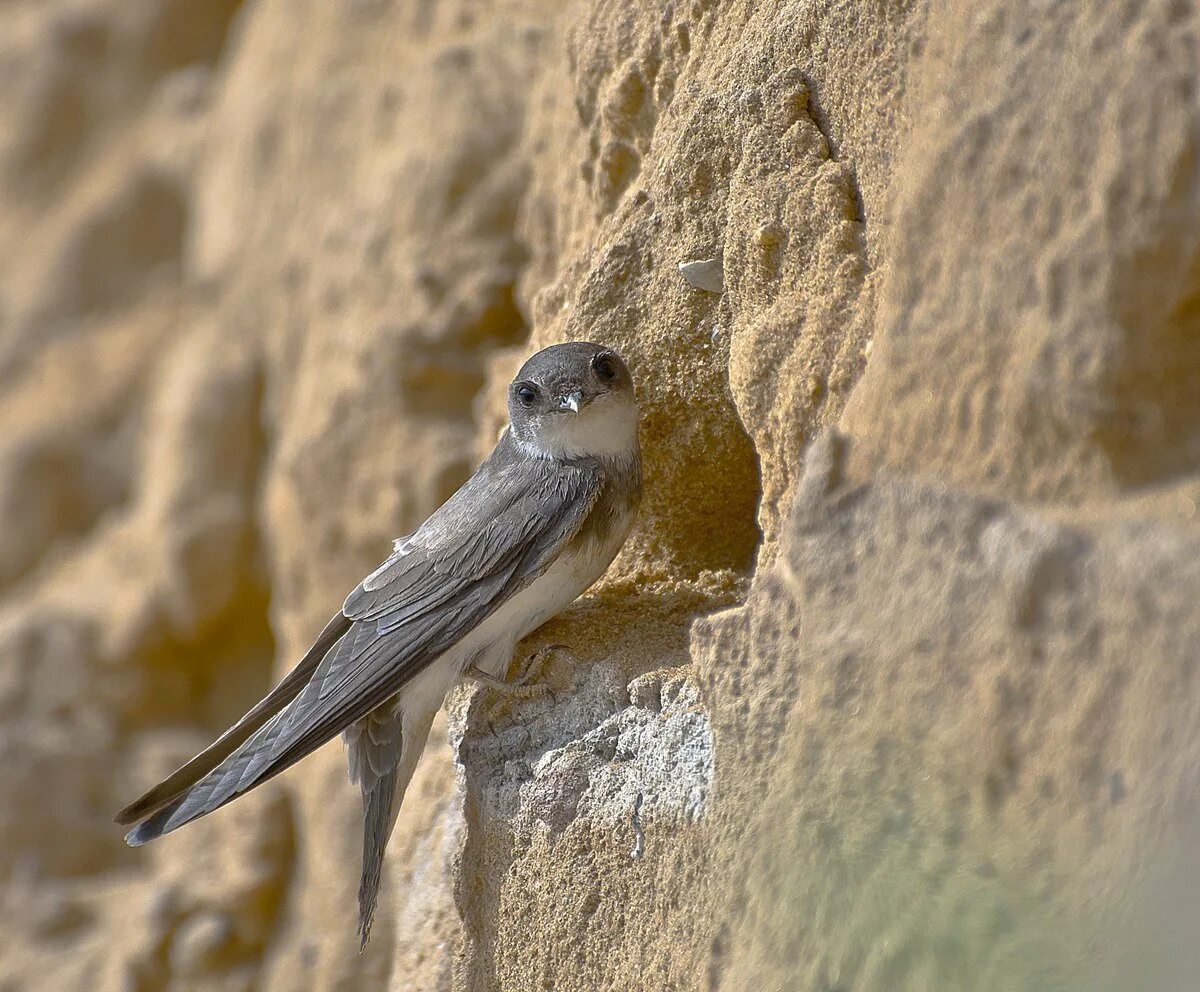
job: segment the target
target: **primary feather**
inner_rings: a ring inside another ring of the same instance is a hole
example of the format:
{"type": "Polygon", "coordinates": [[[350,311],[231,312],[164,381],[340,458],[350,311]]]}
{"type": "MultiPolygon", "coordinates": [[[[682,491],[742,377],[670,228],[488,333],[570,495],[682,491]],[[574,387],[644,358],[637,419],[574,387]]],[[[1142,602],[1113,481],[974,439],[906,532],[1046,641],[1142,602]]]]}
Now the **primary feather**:
{"type": "Polygon", "coordinates": [[[594,466],[566,466],[545,462],[531,465],[506,437],[475,475],[406,542],[408,550],[391,556],[369,590],[362,583],[347,597],[340,619],[335,618],[297,669],[209,751],[193,760],[121,814],[127,823],[153,812],[126,837],[136,847],[210,812],[270,779],[379,707],[500,605],[544,570],[583,524],[600,491],[604,474],[594,466]]]}

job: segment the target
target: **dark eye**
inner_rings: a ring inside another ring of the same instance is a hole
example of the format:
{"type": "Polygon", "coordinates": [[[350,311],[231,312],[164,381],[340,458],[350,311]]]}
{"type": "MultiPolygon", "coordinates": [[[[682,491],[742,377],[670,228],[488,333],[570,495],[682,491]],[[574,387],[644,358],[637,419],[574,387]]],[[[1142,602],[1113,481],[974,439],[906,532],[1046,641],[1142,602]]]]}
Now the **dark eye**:
{"type": "Polygon", "coordinates": [[[519,401],[523,406],[528,407],[532,406],[538,396],[535,387],[526,383],[522,383],[515,388],[514,392],[519,401]]]}
{"type": "Polygon", "coordinates": [[[611,355],[605,354],[601,354],[594,359],[593,363],[593,367],[597,375],[602,381],[611,382],[617,378],[618,374],[617,367],[611,355]]]}

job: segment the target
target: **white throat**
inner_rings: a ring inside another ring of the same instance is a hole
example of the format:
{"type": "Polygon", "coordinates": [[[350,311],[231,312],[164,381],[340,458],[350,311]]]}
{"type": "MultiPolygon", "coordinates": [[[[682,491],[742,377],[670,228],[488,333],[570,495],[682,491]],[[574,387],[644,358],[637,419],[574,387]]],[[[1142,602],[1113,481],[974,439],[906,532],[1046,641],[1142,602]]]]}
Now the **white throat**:
{"type": "Polygon", "coordinates": [[[549,459],[591,457],[605,459],[633,458],[637,450],[638,407],[634,400],[624,397],[614,397],[610,395],[600,397],[578,412],[547,415],[541,422],[536,438],[518,441],[522,448],[534,456],[549,459]]]}

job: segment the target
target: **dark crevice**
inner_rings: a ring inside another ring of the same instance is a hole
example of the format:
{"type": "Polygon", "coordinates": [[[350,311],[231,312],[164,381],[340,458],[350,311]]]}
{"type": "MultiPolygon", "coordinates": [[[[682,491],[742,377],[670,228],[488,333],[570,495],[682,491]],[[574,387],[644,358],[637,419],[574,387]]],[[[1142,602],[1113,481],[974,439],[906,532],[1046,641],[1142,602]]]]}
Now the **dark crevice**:
{"type": "Polygon", "coordinates": [[[39,67],[7,171],[10,178],[32,197],[47,198],[69,181],[76,170],[87,167],[89,154],[104,143],[108,134],[126,130],[130,115],[139,111],[154,88],[153,83],[189,66],[213,66],[221,59],[242,0],[164,0],[160,3],[107,18],[92,12],[72,11],[53,18],[45,62],[39,67]]]}
{"type": "Polygon", "coordinates": [[[235,16],[242,5],[242,0],[164,0],[157,5],[156,14],[132,38],[144,71],[152,78],[157,78],[177,69],[194,64],[215,64],[222,54],[235,16]]]}
{"type": "Polygon", "coordinates": [[[477,397],[485,387],[489,358],[496,349],[510,347],[527,340],[530,331],[516,299],[517,273],[513,281],[493,287],[469,316],[458,315],[452,334],[434,339],[415,339],[403,356],[397,356],[396,377],[400,384],[399,396],[406,413],[471,422],[477,397]]]}
{"type": "Polygon", "coordinates": [[[98,525],[105,516],[129,500],[129,466],[125,457],[131,449],[131,423],[99,425],[80,440],[57,436],[20,439],[0,451],[6,469],[0,476],[0,519],[22,522],[23,526],[9,533],[0,549],[0,592],[30,577],[57,548],[73,544],[98,525]]]}
{"type": "MultiPolygon", "coordinates": [[[[270,621],[270,591],[264,535],[259,531],[255,508],[261,503],[267,457],[267,438],[262,416],[264,379],[260,371],[249,386],[254,398],[246,404],[253,412],[253,440],[247,449],[245,477],[237,494],[245,528],[239,536],[222,535],[222,540],[245,542],[228,556],[242,569],[226,602],[215,615],[198,618],[198,628],[178,634],[166,628],[160,640],[148,646],[137,668],[146,673],[146,715],[134,714],[138,729],[159,726],[201,727],[213,736],[223,731],[248,709],[247,703],[261,699],[275,682],[274,669],[277,647],[270,621]]],[[[243,424],[223,428],[243,430],[243,424]]],[[[188,538],[176,534],[176,541],[188,538]]]]}
{"type": "Polygon", "coordinates": [[[862,225],[864,244],[867,224],[865,205],[855,168],[844,160],[840,146],[833,134],[832,121],[816,96],[815,83],[807,73],[801,73],[808,91],[808,116],[823,137],[829,150],[831,160],[841,165],[852,194],[856,213],[855,220],[862,225]]]}
{"type": "Polygon", "coordinates": [[[42,318],[60,321],[100,315],[132,305],[161,285],[179,283],[184,242],[188,223],[188,204],[180,188],[169,178],[147,170],[139,174],[82,224],[74,240],[64,251],[53,276],[59,287],[42,318]]]}
{"type": "MultiPolygon", "coordinates": [[[[1116,477],[1127,487],[1147,487],[1194,475],[1200,462],[1200,291],[1182,300],[1158,326],[1137,328],[1137,316],[1130,317],[1125,329],[1124,351],[1110,385],[1111,411],[1102,416],[1095,436],[1108,455],[1116,477]]],[[[1198,266],[1195,284],[1200,285],[1200,270],[1198,266]]]]}

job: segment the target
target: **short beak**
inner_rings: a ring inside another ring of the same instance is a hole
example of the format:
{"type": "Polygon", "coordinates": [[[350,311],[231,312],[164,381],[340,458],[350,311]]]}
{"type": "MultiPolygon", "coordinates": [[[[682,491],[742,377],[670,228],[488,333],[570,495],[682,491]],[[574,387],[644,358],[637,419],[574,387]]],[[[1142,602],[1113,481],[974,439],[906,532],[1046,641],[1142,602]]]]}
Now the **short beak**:
{"type": "Polygon", "coordinates": [[[583,394],[581,390],[576,390],[559,397],[558,403],[560,410],[568,410],[574,413],[578,413],[583,401],[583,394]]]}

